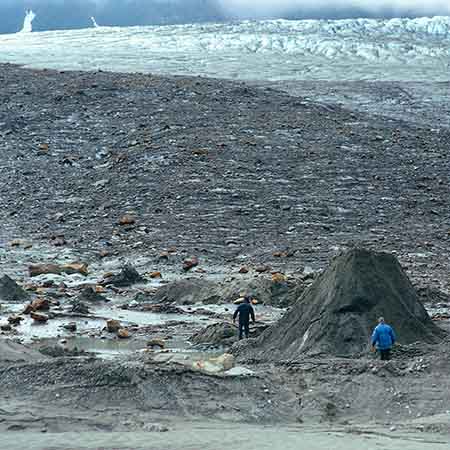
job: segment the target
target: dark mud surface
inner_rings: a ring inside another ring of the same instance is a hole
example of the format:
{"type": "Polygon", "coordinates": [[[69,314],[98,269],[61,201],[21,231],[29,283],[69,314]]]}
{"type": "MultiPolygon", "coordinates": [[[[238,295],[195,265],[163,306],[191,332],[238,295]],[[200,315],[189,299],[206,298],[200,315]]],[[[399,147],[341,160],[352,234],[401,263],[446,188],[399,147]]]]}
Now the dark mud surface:
{"type": "Polygon", "coordinates": [[[419,113],[402,98],[405,86],[376,83],[265,86],[202,78],[160,77],[138,74],[86,73],[28,70],[9,65],[0,65],[0,203],[3,218],[0,233],[0,269],[24,286],[33,300],[41,296],[49,300],[48,323],[37,324],[22,311],[25,305],[1,301],[0,430],[6,432],[8,448],[23,448],[21,439],[29,439],[28,448],[62,448],[54,437],[59,434],[77,448],[146,448],[147,434],[169,430],[167,441],[154,438],[160,448],[199,448],[221,448],[224,424],[235,433],[227,448],[249,448],[246,431],[252,425],[260,448],[298,448],[298,439],[286,441],[276,427],[289,424],[311,448],[329,448],[336,432],[344,448],[362,448],[354,439],[372,440],[373,448],[425,448],[440,448],[449,433],[449,342],[431,346],[420,342],[396,347],[393,361],[383,364],[367,352],[359,358],[302,358],[263,364],[249,357],[239,359],[239,343],[234,369],[215,372],[216,358],[228,348],[192,348],[189,341],[192,335],[215,321],[228,326],[234,297],[249,289],[266,305],[255,306],[260,327],[267,326],[284,311],[270,306],[290,306],[337,252],[356,245],[396,253],[437,324],[449,330],[449,284],[450,228],[448,169],[450,134],[447,119],[437,120],[444,95],[441,85],[433,85],[432,102],[421,86],[407,87],[420,98],[419,113]],[[88,264],[88,275],[60,273],[29,278],[27,268],[30,263],[66,263],[77,259],[88,264]],[[125,260],[131,261],[143,278],[134,286],[110,285],[106,271],[117,273],[125,260]],[[105,330],[106,319],[120,320],[130,336],[124,340],[105,330]],[[79,297],[86,285],[98,289],[106,299],[79,297]],[[72,310],[75,303],[86,303],[89,313],[72,310]],[[165,348],[148,347],[149,340],[164,341],[165,348]],[[318,424],[325,427],[312,436],[303,434],[318,424]],[[7,321],[24,315],[20,325],[7,321]],[[63,327],[75,321],[76,332],[63,327]],[[19,341],[6,347],[3,338],[19,341]],[[198,430],[195,438],[185,429],[198,430]]]}
{"type": "MultiPolygon", "coordinates": [[[[173,77],[167,78],[136,74],[86,73],[29,70],[2,64],[0,78],[0,178],[3,242],[18,239],[72,248],[95,260],[102,250],[119,257],[134,251],[158,261],[159,253],[174,247],[168,264],[179,264],[184,255],[197,255],[203,265],[267,264],[279,270],[291,270],[310,264],[320,269],[338,249],[359,244],[369,248],[396,252],[415,283],[448,289],[448,262],[450,247],[450,228],[448,168],[450,133],[445,119],[430,126],[429,121],[436,116],[432,102],[423,122],[400,120],[402,103],[394,100],[395,113],[383,118],[383,108],[376,109],[377,99],[373,100],[373,86],[386,103],[395,94],[385,82],[371,86],[371,107],[365,112],[352,111],[332,103],[314,102],[315,92],[305,87],[306,100],[299,85],[294,97],[267,87],[253,87],[240,83],[209,79],[173,77]],[[119,221],[124,214],[132,215],[136,222],[119,226],[119,221]]],[[[347,83],[341,97],[352,91],[347,83]]]]}

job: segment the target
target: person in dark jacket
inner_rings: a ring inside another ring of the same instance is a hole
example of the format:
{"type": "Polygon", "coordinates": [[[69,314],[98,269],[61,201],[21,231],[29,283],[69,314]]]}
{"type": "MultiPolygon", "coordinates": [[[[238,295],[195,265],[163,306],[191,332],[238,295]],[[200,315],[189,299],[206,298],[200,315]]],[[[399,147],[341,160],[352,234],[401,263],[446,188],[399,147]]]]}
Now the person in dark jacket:
{"type": "Polygon", "coordinates": [[[233,318],[233,322],[234,324],[238,315],[239,317],[239,339],[240,341],[243,337],[244,332],[247,339],[249,336],[249,330],[250,316],[254,324],[255,320],[255,316],[253,307],[251,305],[251,297],[247,295],[244,299],[244,303],[240,304],[234,313],[233,318]]]}
{"type": "Polygon", "coordinates": [[[372,346],[378,350],[380,354],[381,360],[390,360],[390,355],[391,349],[395,342],[396,338],[394,331],[391,326],[387,325],[383,317],[378,318],[379,323],[373,332],[371,342],[372,342],[372,346]]]}

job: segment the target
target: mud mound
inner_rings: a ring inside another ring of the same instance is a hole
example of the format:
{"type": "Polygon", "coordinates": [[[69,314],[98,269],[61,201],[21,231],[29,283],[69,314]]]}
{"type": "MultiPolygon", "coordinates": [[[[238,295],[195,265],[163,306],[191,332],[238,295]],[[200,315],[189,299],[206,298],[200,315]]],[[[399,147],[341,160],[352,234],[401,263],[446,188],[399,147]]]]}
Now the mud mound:
{"type": "Polygon", "coordinates": [[[30,298],[27,292],[22,288],[12,279],[9,276],[5,275],[0,278],[0,300],[2,301],[14,303],[19,301],[19,303],[29,301],[30,298]]]}
{"type": "Polygon", "coordinates": [[[418,341],[433,343],[438,341],[444,334],[434,325],[420,301],[412,285],[395,257],[385,253],[377,253],[360,249],[355,249],[336,258],[328,268],[300,298],[291,310],[277,323],[264,332],[257,342],[257,348],[251,353],[263,359],[295,359],[304,354],[324,353],[336,355],[350,355],[359,353],[367,350],[369,338],[379,316],[384,316],[387,322],[393,326],[397,334],[399,342],[406,344],[418,341]]]}

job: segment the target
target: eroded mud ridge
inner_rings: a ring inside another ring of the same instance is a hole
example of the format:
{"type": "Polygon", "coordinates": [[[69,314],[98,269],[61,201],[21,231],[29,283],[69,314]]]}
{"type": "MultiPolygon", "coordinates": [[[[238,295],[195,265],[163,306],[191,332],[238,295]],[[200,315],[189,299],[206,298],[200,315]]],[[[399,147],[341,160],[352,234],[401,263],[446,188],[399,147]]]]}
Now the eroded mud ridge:
{"type": "MultiPolygon", "coordinates": [[[[61,244],[96,255],[106,250],[113,255],[127,255],[131,248],[156,260],[162,251],[175,247],[178,253],[197,254],[210,264],[239,263],[243,260],[284,269],[306,264],[322,267],[336,249],[357,244],[370,248],[395,251],[415,282],[447,289],[450,240],[448,161],[450,134],[446,127],[414,124],[361,112],[353,112],[334,105],[319,104],[267,88],[226,81],[196,78],[164,78],[138,74],[86,73],[26,70],[3,64],[0,76],[0,154],[0,205],[3,211],[2,240],[24,238],[52,244],[61,244]],[[133,221],[118,224],[124,214],[133,215],[133,221]]],[[[168,261],[179,263],[176,256],[168,261]]]]}

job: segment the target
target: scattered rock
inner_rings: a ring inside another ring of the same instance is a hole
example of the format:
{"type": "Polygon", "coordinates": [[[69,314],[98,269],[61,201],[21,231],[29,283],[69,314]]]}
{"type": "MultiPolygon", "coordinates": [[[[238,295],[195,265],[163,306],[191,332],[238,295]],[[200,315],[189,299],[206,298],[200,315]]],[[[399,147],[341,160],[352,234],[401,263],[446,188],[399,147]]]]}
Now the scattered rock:
{"type": "Polygon", "coordinates": [[[82,315],[86,315],[90,313],[89,307],[83,302],[75,300],[74,298],[74,301],[72,301],[72,305],[70,310],[73,314],[74,313],[82,315]]]}
{"type": "Polygon", "coordinates": [[[4,324],[0,325],[0,330],[5,331],[11,331],[12,329],[11,325],[9,324],[4,324]]]}
{"type": "Polygon", "coordinates": [[[270,266],[266,265],[256,266],[255,271],[258,273],[262,273],[269,272],[271,270],[270,266]]]}
{"type": "Polygon", "coordinates": [[[75,301],[78,302],[86,302],[99,303],[107,301],[106,297],[98,293],[96,289],[91,287],[85,287],[80,294],[76,297],[75,301]]]}
{"type": "Polygon", "coordinates": [[[122,328],[118,330],[117,333],[118,338],[122,339],[126,339],[131,337],[130,333],[127,328],[122,328]]]}
{"type": "Polygon", "coordinates": [[[113,333],[117,333],[122,327],[120,321],[113,319],[109,319],[108,321],[107,319],[106,325],[107,331],[113,333]]]}
{"type": "Polygon", "coordinates": [[[144,431],[149,432],[159,432],[157,433],[164,432],[168,432],[169,430],[169,428],[163,425],[159,424],[145,424],[143,427],[144,431]]]}
{"type": "Polygon", "coordinates": [[[36,322],[42,323],[46,323],[48,321],[49,317],[43,313],[31,312],[30,315],[32,319],[36,322]]]}
{"type": "Polygon", "coordinates": [[[243,274],[247,274],[249,271],[250,270],[246,267],[244,266],[239,269],[239,273],[243,274]]]}
{"type": "Polygon", "coordinates": [[[136,223],[136,218],[130,215],[123,215],[119,220],[119,224],[123,226],[126,225],[132,225],[136,223]]]}
{"type": "Polygon", "coordinates": [[[64,273],[68,274],[72,274],[79,273],[86,276],[88,273],[88,265],[84,263],[79,263],[75,262],[73,263],[65,264],[61,265],[49,263],[50,264],[37,264],[29,266],[29,273],[30,277],[33,277],[45,274],[56,274],[58,275],[64,273]]]}
{"type": "Polygon", "coordinates": [[[63,327],[63,328],[67,330],[67,331],[74,332],[77,330],[77,326],[76,322],[70,322],[61,326],[63,327]]]}
{"type": "Polygon", "coordinates": [[[144,281],[143,279],[137,271],[132,265],[128,264],[122,268],[120,274],[112,275],[106,278],[102,284],[105,285],[112,285],[118,287],[127,287],[140,282],[144,281]]]}
{"type": "Polygon", "coordinates": [[[158,347],[162,349],[165,348],[165,341],[161,339],[155,338],[149,340],[146,345],[148,347],[158,347]]]}
{"type": "Polygon", "coordinates": [[[157,271],[155,272],[150,273],[150,278],[155,279],[162,278],[162,276],[161,272],[157,271]]]}
{"type": "Polygon", "coordinates": [[[188,271],[197,266],[198,266],[199,262],[198,258],[194,257],[193,257],[189,259],[185,259],[183,262],[183,271],[187,272],[188,271]]]}

